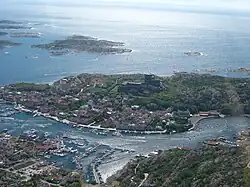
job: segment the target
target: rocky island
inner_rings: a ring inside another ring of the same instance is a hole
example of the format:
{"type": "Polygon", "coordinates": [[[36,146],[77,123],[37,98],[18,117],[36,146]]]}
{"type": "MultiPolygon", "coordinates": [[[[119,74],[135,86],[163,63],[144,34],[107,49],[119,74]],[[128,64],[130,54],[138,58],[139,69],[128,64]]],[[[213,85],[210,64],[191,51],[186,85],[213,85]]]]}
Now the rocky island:
{"type": "Polygon", "coordinates": [[[21,23],[23,22],[20,22],[9,20],[0,20],[0,29],[9,30],[25,29],[30,29],[33,27],[25,26],[21,23]]]}
{"type": "Polygon", "coordinates": [[[0,20],[0,24],[22,24],[22,22],[15,21],[11,20],[0,20]]]}
{"type": "Polygon", "coordinates": [[[140,74],[128,75],[112,75],[90,74],[84,74],[64,78],[50,85],[42,84],[21,83],[6,85],[0,89],[0,99],[17,104],[15,109],[29,112],[35,115],[41,115],[77,127],[91,128],[96,130],[115,131],[141,133],[173,133],[187,131],[194,125],[190,121],[191,114],[196,114],[200,113],[201,116],[219,116],[219,113],[236,116],[246,114],[250,114],[250,99],[249,95],[250,87],[250,78],[228,78],[206,74],[202,75],[191,73],[182,73],[177,73],[170,77],[159,77],[152,75],[144,75],[140,74]]]}
{"type": "Polygon", "coordinates": [[[9,47],[18,46],[22,44],[20,43],[14,42],[6,40],[0,40],[0,49],[4,49],[4,48],[9,47]]]}
{"type": "Polygon", "coordinates": [[[28,38],[40,38],[41,37],[41,33],[29,32],[15,32],[17,33],[12,33],[11,32],[10,37],[17,38],[25,38],[23,37],[28,38]]]}
{"type": "Polygon", "coordinates": [[[6,32],[1,32],[0,30],[0,36],[4,36],[9,34],[6,32]]]}
{"type": "Polygon", "coordinates": [[[5,25],[0,24],[0,29],[6,30],[10,30],[25,29],[30,29],[33,27],[18,25],[9,25],[3,24],[5,25]]]}
{"type": "Polygon", "coordinates": [[[242,73],[250,74],[250,68],[240,68],[232,70],[233,72],[242,73]]]}
{"type": "Polygon", "coordinates": [[[132,49],[120,48],[124,46],[124,43],[120,42],[116,42],[104,40],[99,40],[96,38],[84,36],[77,35],[73,35],[63,40],[57,40],[51,43],[46,44],[42,44],[32,45],[33,48],[37,48],[49,50],[51,54],[52,53],[53,53],[57,55],[63,55],[72,52],[78,52],[76,53],[87,51],[85,52],[90,52],[104,54],[119,54],[123,53],[132,52],[132,49]]]}

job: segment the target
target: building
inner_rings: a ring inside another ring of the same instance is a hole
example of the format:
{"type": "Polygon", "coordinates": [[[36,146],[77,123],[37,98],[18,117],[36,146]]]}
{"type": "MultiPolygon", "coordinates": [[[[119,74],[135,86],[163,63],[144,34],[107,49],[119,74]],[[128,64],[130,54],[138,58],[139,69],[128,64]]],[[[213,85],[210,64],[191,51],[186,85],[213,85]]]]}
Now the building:
{"type": "Polygon", "coordinates": [[[166,89],[165,88],[165,87],[160,80],[155,80],[155,79],[154,75],[145,75],[143,83],[127,83],[119,87],[119,91],[127,94],[140,95],[144,95],[150,93],[155,93],[160,92],[166,89]]]}
{"type": "Polygon", "coordinates": [[[206,117],[220,117],[220,113],[219,113],[216,111],[209,111],[207,112],[201,112],[200,111],[199,116],[206,117]]]}

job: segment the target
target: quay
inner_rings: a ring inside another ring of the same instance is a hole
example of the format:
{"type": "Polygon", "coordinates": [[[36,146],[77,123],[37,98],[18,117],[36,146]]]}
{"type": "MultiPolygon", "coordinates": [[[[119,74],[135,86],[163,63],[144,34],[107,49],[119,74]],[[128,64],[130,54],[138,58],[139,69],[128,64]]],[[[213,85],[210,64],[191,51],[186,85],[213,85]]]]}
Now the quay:
{"type": "Polygon", "coordinates": [[[167,132],[166,130],[162,131],[137,131],[125,130],[121,130],[114,128],[106,128],[99,126],[93,126],[93,124],[86,125],[82,124],[78,124],[65,119],[61,120],[58,117],[54,116],[49,115],[51,114],[39,112],[36,110],[31,110],[26,108],[26,107],[19,104],[19,105],[14,106],[14,109],[18,111],[27,113],[32,114],[33,114],[34,117],[39,116],[59,122],[65,124],[70,125],[74,127],[77,127],[89,129],[93,129],[102,131],[113,132],[127,133],[134,134],[146,134],[150,135],[155,134],[153,135],[160,134],[166,134],[167,132]]]}
{"type": "Polygon", "coordinates": [[[220,118],[220,116],[208,116],[206,117],[198,115],[195,115],[190,118],[190,123],[192,126],[193,127],[189,129],[189,131],[196,130],[194,129],[198,126],[199,122],[205,119],[218,118],[220,118]]]}

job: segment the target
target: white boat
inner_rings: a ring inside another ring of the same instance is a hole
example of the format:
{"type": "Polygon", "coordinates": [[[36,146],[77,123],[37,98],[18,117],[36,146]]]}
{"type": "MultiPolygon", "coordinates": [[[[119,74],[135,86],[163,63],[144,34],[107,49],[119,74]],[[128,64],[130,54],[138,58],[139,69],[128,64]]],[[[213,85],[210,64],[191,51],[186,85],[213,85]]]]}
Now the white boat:
{"type": "Polygon", "coordinates": [[[122,134],[119,132],[117,131],[111,134],[114,136],[120,136],[121,138],[122,134]]]}

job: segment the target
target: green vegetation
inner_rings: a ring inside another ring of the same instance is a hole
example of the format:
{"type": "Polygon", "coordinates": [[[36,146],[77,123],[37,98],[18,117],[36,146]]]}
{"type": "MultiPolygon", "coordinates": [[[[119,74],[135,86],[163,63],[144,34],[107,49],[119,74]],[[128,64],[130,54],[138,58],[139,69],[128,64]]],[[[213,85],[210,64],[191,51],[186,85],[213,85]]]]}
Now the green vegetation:
{"type": "Polygon", "coordinates": [[[11,89],[17,91],[39,91],[37,92],[45,91],[49,89],[50,89],[50,85],[46,84],[42,84],[26,83],[15,83],[17,84],[10,85],[11,89]]]}
{"type": "Polygon", "coordinates": [[[244,156],[240,148],[217,147],[203,146],[194,150],[186,150],[174,149],[160,153],[159,155],[148,158],[140,158],[128,164],[124,169],[114,176],[109,179],[110,183],[116,183],[116,187],[125,187],[129,186],[134,187],[138,186],[144,178],[145,174],[148,174],[148,177],[144,184],[149,184],[153,186],[160,187],[208,187],[225,186],[232,187],[249,186],[249,170],[244,168],[246,165],[244,156]],[[136,167],[136,173],[134,172],[136,167]]]}
{"type": "Polygon", "coordinates": [[[63,55],[72,52],[83,52],[83,51],[99,53],[104,54],[113,54],[131,52],[132,50],[124,48],[121,48],[121,46],[124,46],[124,43],[104,40],[99,40],[95,38],[77,35],[73,35],[63,40],[57,40],[51,43],[45,44],[32,45],[32,47],[37,48],[45,49],[49,50],[53,53],[57,54],[58,55],[63,55]]]}
{"type": "Polygon", "coordinates": [[[166,109],[164,108],[172,107],[176,110],[188,110],[192,113],[197,113],[200,111],[217,110],[222,113],[228,115],[237,115],[245,113],[250,114],[250,95],[248,94],[250,91],[250,78],[227,78],[218,76],[206,75],[192,74],[182,73],[178,73],[171,77],[167,77],[162,79],[163,83],[167,86],[167,90],[160,93],[157,93],[147,97],[134,98],[131,103],[144,106],[151,110],[166,109]]]}

